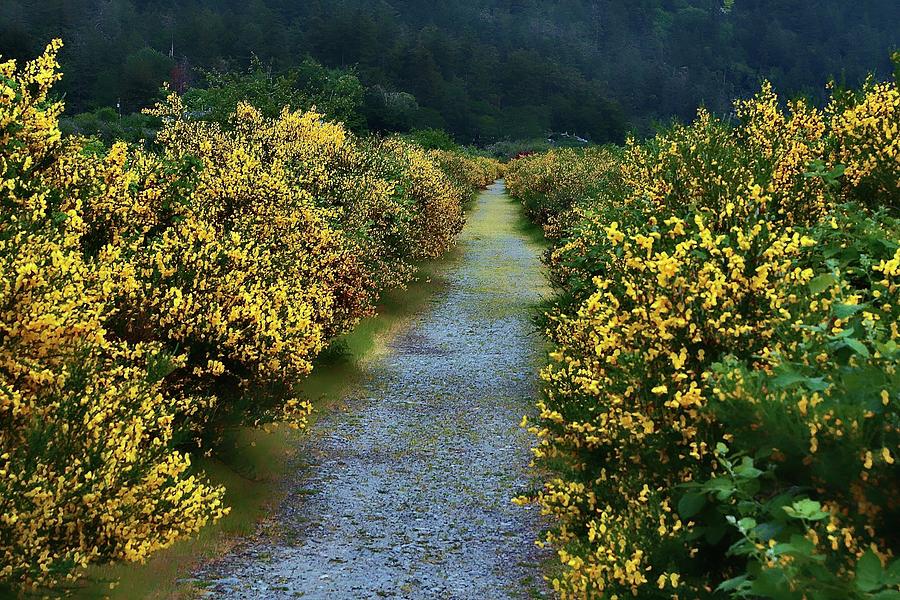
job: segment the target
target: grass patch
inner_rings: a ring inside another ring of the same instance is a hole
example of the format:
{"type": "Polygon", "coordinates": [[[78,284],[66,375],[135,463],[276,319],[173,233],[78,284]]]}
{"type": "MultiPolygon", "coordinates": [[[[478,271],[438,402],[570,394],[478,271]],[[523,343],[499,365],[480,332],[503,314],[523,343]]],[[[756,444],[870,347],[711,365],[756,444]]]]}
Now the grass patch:
{"type": "Polygon", "coordinates": [[[516,206],[516,218],[513,223],[515,231],[525,236],[528,241],[543,248],[549,248],[551,242],[546,236],[542,227],[529,219],[521,202],[512,197],[508,197],[507,201],[516,206]]]}

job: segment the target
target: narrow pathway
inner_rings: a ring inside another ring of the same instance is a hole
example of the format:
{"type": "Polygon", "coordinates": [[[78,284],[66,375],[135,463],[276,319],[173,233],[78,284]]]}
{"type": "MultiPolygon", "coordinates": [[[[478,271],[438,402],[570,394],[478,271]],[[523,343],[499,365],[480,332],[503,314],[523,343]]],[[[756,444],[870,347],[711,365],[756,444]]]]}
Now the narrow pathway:
{"type": "Polygon", "coordinates": [[[530,439],[518,426],[533,397],[541,342],[529,320],[529,307],[546,292],[539,262],[540,250],[517,231],[518,209],[499,182],[480,195],[461,237],[460,257],[446,268],[447,285],[390,345],[387,354],[373,366],[359,395],[348,402],[346,409],[327,413],[315,426],[303,454],[312,466],[289,483],[289,496],[275,518],[275,533],[262,534],[197,575],[208,584],[207,595],[217,598],[431,598],[490,599],[543,596],[539,562],[544,558],[534,546],[540,519],[534,512],[513,506],[509,500],[526,486],[530,439]]]}

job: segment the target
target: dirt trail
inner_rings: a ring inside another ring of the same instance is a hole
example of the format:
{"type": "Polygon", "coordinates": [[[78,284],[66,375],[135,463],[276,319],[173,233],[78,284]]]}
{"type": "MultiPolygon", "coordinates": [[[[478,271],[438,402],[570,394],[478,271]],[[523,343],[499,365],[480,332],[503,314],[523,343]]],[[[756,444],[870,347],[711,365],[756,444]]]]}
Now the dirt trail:
{"type": "Polygon", "coordinates": [[[526,486],[530,439],[517,425],[533,399],[541,342],[529,320],[529,308],[547,292],[539,261],[540,250],[517,229],[519,210],[499,182],[480,195],[460,241],[459,258],[447,265],[445,288],[389,343],[387,352],[369,368],[365,382],[342,409],[328,413],[317,422],[301,453],[311,464],[288,483],[288,497],[273,519],[274,525],[197,575],[210,598],[434,598],[487,599],[540,597],[545,593],[538,563],[545,557],[533,546],[540,526],[537,513],[511,505],[510,499],[526,486]]]}

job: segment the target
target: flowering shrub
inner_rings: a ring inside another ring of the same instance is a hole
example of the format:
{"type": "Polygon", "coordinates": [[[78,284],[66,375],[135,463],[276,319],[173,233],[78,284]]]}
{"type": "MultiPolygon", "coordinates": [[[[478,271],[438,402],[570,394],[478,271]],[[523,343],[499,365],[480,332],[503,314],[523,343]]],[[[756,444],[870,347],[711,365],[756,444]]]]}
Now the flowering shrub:
{"type": "Polygon", "coordinates": [[[768,84],[754,99],[736,103],[739,124],[732,128],[702,111],[692,125],[671,127],[643,145],[630,141],[622,151],[591,150],[591,166],[579,165],[577,153],[554,153],[516,160],[507,177],[512,190],[541,221],[557,228],[559,238],[547,261],[560,294],[545,319],[554,350],[543,374],[546,391],[531,431],[538,437],[534,455],[557,473],[543,488],[517,501],[536,503],[557,522],[542,542],[558,550],[562,570],[552,583],[563,598],[683,597],[866,598],[897,591],[896,481],[898,379],[896,262],[900,229],[892,215],[868,213],[866,207],[896,207],[898,170],[893,143],[900,114],[894,108],[895,84],[883,84],[836,102],[824,113],[796,101],[783,110],[768,84]],[[866,128],[887,134],[869,137],[866,128]]]}
{"type": "Polygon", "coordinates": [[[163,379],[184,366],[185,358],[152,341],[128,343],[109,333],[107,323],[116,315],[115,297],[136,284],[128,270],[121,270],[121,248],[111,245],[96,246],[87,257],[80,246],[87,230],[81,198],[64,193],[79,177],[64,167],[79,159],[79,148],[61,142],[57,122],[62,106],[48,101],[50,86],[57,80],[55,56],[60,44],[53,43],[46,54],[17,73],[13,62],[0,63],[0,266],[2,270],[0,372],[0,581],[51,584],[90,562],[109,560],[139,560],[224,514],[222,490],[189,473],[190,458],[172,449],[174,414],[192,415],[204,407],[186,396],[175,403],[165,401],[163,379]]]}
{"type": "Polygon", "coordinates": [[[521,200],[530,218],[544,227],[548,237],[557,238],[570,222],[558,223],[559,219],[582,200],[610,187],[616,174],[617,160],[617,150],[610,147],[578,150],[569,148],[553,149],[544,154],[534,155],[514,162],[515,166],[507,175],[507,184],[511,195],[521,200]]]}
{"type": "Polygon", "coordinates": [[[739,450],[737,458],[721,446],[717,452],[719,470],[711,480],[700,482],[682,500],[683,513],[698,522],[695,531],[704,533],[737,529],[739,539],[727,550],[731,556],[748,558],[748,570],[722,585],[742,596],[790,597],[801,592],[816,598],[889,597],[900,582],[895,558],[897,507],[893,500],[899,492],[895,459],[900,443],[896,405],[900,388],[897,352],[899,220],[883,214],[874,219],[850,209],[837,220],[843,231],[819,229],[814,263],[823,264],[820,253],[831,256],[825,270],[796,294],[807,299],[791,306],[792,320],[779,327],[771,352],[751,362],[729,357],[711,367],[708,384],[714,395],[707,409],[729,435],[727,445],[739,450]],[[729,498],[720,489],[735,490],[729,498]],[[742,467],[728,466],[740,458],[742,467]],[[890,560],[892,571],[882,568],[890,560]]]}
{"type": "Polygon", "coordinates": [[[459,152],[444,150],[430,150],[427,155],[450,177],[454,184],[463,189],[484,188],[502,176],[502,166],[497,160],[475,155],[469,155],[459,152]]]}
{"type": "Polygon", "coordinates": [[[84,139],[62,139],[57,125],[62,106],[47,99],[57,74],[56,54],[61,44],[55,41],[44,55],[17,73],[14,61],[0,63],[0,263],[3,272],[0,355],[0,581],[16,586],[53,585],[91,563],[115,560],[138,561],[225,514],[221,490],[191,472],[185,444],[215,442],[224,427],[286,420],[302,427],[312,407],[294,392],[320,350],[333,338],[372,312],[382,290],[410,282],[416,261],[447,252],[464,223],[463,203],[497,168],[479,159],[441,157],[449,165],[470,165],[470,180],[444,171],[436,157],[404,141],[359,140],[315,113],[284,110],[278,118],[265,118],[254,107],[241,103],[228,126],[189,120],[177,95],[152,111],[163,123],[153,151],[116,143],[108,149],[84,139]]]}
{"type": "Polygon", "coordinates": [[[467,200],[466,188],[457,187],[444,173],[436,163],[430,160],[426,151],[400,139],[391,139],[382,143],[381,150],[387,154],[382,166],[387,172],[386,177],[397,182],[398,190],[405,195],[404,202],[408,202],[415,206],[410,238],[412,242],[411,255],[414,259],[434,258],[440,256],[450,248],[456,235],[462,230],[464,220],[462,204],[467,200]]]}
{"type": "MultiPolygon", "coordinates": [[[[891,209],[898,210],[897,199],[900,195],[900,182],[896,176],[897,162],[900,151],[900,136],[897,131],[900,120],[900,92],[895,84],[868,81],[862,92],[837,94],[827,110],[832,117],[833,138],[831,160],[843,168],[850,183],[849,192],[857,202],[868,204],[873,201],[888,201],[891,209]]],[[[895,54],[896,65],[900,63],[895,54]]]]}

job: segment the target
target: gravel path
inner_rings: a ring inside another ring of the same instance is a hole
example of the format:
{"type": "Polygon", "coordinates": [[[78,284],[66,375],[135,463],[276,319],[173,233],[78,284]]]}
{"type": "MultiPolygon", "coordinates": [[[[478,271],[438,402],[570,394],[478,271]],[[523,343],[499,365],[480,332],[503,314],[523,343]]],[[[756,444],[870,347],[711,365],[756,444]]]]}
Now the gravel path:
{"type": "Polygon", "coordinates": [[[311,464],[288,482],[288,497],[273,519],[273,525],[197,575],[210,597],[250,599],[311,598],[434,598],[487,599],[543,597],[546,593],[540,574],[540,562],[547,557],[533,546],[541,525],[537,513],[511,505],[510,499],[526,487],[530,439],[517,425],[533,399],[541,342],[529,320],[529,307],[546,293],[537,248],[516,229],[518,211],[499,182],[480,195],[461,239],[460,257],[446,268],[447,286],[390,342],[388,352],[371,367],[361,390],[349,398],[344,409],[327,413],[317,422],[301,453],[311,464]]]}

